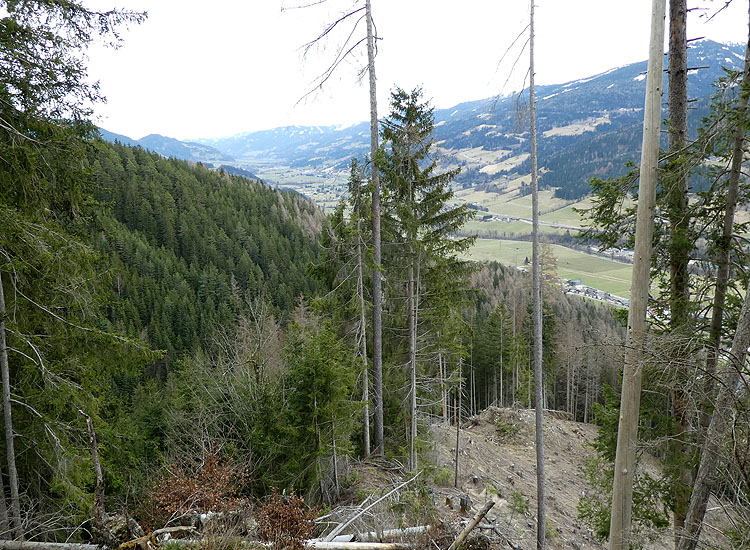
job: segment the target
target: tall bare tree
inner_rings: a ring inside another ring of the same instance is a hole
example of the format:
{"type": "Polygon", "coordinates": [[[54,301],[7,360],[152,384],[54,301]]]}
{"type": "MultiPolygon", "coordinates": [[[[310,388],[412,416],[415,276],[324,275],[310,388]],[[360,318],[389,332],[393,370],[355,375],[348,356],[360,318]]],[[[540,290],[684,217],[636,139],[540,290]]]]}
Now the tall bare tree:
{"type": "MultiPolygon", "coordinates": [[[[373,236],[373,257],[374,267],[372,280],[373,312],[373,340],[372,351],[373,357],[374,443],[373,453],[378,456],[384,456],[383,429],[382,342],[382,272],[380,179],[376,159],[379,148],[379,131],[377,109],[376,78],[375,68],[376,46],[375,27],[372,14],[371,0],[365,0],[363,7],[358,1],[353,8],[326,27],[323,32],[304,46],[306,52],[314,45],[331,34],[334,29],[347,19],[357,17],[352,30],[343,44],[339,48],[334,60],[316,80],[316,88],[324,85],[339,65],[365,40],[367,47],[367,68],[369,87],[370,127],[371,149],[370,153],[371,177],[373,188],[371,201],[373,236]],[[355,29],[363,16],[366,23],[366,38],[356,38],[355,29]],[[364,9],[364,16],[360,15],[364,9]]],[[[320,0],[305,7],[321,4],[327,0],[320,0]]]]}
{"type": "Polygon", "coordinates": [[[628,319],[628,330],[622,388],[622,393],[614,476],[609,540],[610,550],[628,550],[631,536],[633,481],[636,455],[642,373],[643,349],[645,344],[647,328],[646,315],[647,310],[654,223],[654,212],[659,154],[659,140],[661,121],[661,109],[665,0],[652,0],[651,30],[644,115],[642,153],[641,160],[635,243],[633,277],[631,288],[631,301],[628,319]]]}
{"type": "Polygon", "coordinates": [[[543,413],[544,406],[543,393],[543,361],[542,308],[539,233],[538,165],[537,152],[534,50],[534,0],[530,0],[530,28],[529,46],[530,54],[529,77],[530,133],[531,149],[532,211],[532,281],[533,323],[533,351],[535,394],[535,431],[537,470],[537,550],[543,550],[546,546],[546,513],[545,490],[543,413]]]}
{"type": "Polygon", "coordinates": [[[371,151],[371,177],[373,189],[371,202],[373,231],[373,259],[374,263],[373,284],[373,376],[375,408],[374,423],[374,453],[379,456],[384,456],[383,413],[383,395],[382,346],[382,269],[380,198],[380,179],[376,161],[378,149],[378,125],[375,64],[375,38],[372,14],[371,0],[366,0],[367,43],[369,84],[371,151]]]}

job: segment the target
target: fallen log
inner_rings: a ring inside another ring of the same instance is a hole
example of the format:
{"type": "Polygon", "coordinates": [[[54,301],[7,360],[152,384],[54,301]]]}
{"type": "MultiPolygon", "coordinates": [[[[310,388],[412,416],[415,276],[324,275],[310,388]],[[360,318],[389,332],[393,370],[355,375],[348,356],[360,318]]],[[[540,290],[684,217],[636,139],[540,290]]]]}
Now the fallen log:
{"type": "Polygon", "coordinates": [[[451,545],[448,550],[456,550],[463,542],[470,533],[495,504],[495,500],[490,500],[484,506],[458,536],[451,545]]]}
{"type": "MultiPolygon", "coordinates": [[[[310,550],[405,550],[414,549],[414,545],[402,543],[353,542],[335,541],[308,540],[304,542],[304,548],[310,550]]],[[[200,541],[187,539],[174,539],[169,543],[181,546],[200,546],[200,541]]],[[[246,544],[255,547],[264,547],[269,549],[273,547],[272,543],[263,543],[256,541],[249,541],[243,540],[239,542],[243,548],[246,544]]],[[[234,542],[237,542],[235,538],[234,542]]]]}
{"type": "Polygon", "coordinates": [[[421,470],[410,479],[402,483],[380,498],[365,508],[360,510],[350,518],[350,519],[336,527],[333,531],[326,536],[324,540],[328,542],[332,541],[334,537],[341,533],[341,532],[358,518],[382,501],[391,495],[407,485],[417,478],[422,472],[421,470]]]}
{"type": "Polygon", "coordinates": [[[401,550],[413,548],[413,545],[402,543],[389,543],[367,542],[347,542],[325,541],[306,541],[305,548],[309,549],[342,550],[401,550]]]}
{"type": "Polygon", "coordinates": [[[156,537],[167,534],[182,534],[195,532],[195,528],[191,526],[174,526],[158,529],[147,535],[123,543],[119,546],[119,550],[124,550],[146,548],[158,548],[159,544],[156,537]]]}
{"type": "Polygon", "coordinates": [[[376,541],[381,534],[384,537],[392,537],[405,536],[419,534],[429,531],[430,527],[429,525],[425,525],[421,526],[416,526],[399,529],[388,529],[384,530],[379,534],[376,532],[367,532],[356,535],[360,541],[376,541]]]}
{"type": "Polygon", "coordinates": [[[71,543],[38,542],[28,541],[0,540],[0,550],[101,550],[105,547],[93,544],[71,543]]]}

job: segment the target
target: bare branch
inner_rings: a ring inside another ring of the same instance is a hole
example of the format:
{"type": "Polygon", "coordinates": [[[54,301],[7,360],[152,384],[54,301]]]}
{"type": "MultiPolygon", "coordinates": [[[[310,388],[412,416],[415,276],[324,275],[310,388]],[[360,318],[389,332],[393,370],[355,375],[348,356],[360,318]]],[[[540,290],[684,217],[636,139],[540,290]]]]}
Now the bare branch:
{"type": "MultiPolygon", "coordinates": [[[[366,8],[363,6],[342,16],[338,19],[329,25],[322,33],[312,40],[299,48],[304,50],[305,56],[310,49],[310,48],[319,42],[334,30],[336,26],[355,14],[364,10],[366,8]]],[[[355,29],[357,24],[355,22],[355,29]]],[[[358,19],[357,23],[360,21],[358,19]]]]}
{"type": "Polygon", "coordinates": [[[340,63],[344,61],[354,49],[362,43],[366,42],[367,38],[363,37],[342,55],[338,57],[336,61],[318,78],[318,84],[312,89],[306,93],[298,100],[297,104],[306,98],[317,90],[321,89],[331,76],[340,63]]]}

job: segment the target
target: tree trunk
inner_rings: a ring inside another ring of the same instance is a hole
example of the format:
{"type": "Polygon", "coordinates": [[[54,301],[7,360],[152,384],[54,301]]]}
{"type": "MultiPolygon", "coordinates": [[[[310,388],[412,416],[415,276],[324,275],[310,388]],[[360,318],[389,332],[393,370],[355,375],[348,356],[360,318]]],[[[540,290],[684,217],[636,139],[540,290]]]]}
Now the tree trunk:
{"type": "Polygon", "coordinates": [[[106,532],[105,524],[106,522],[106,513],[104,505],[104,486],[103,475],[98,453],[98,448],[94,426],[91,417],[79,408],[79,413],[86,419],[89,435],[89,440],[95,472],[95,490],[94,513],[94,522],[95,526],[101,535],[104,536],[106,532]]]}
{"type": "Polygon", "coordinates": [[[445,381],[446,375],[445,371],[445,367],[443,364],[442,352],[438,353],[439,370],[441,393],[442,409],[443,423],[447,425],[448,424],[447,415],[446,384],[445,381]]]}
{"type": "Polygon", "coordinates": [[[488,512],[495,504],[495,500],[489,500],[484,506],[458,536],[450,546],[448,550],[457,550],[463,542],[480,521],[483,519],[488,512]]]}
{"type": "Polygon", "coordinates": [[[409,309],[408,316],[409,344],[410,395],[410,438],[409,456],[410,470],[415,471],[417,467],[416,450],[417,429],[416,408],[416,304],[414,254],[412,253],[411,265],[409,267],[408,276],[407,304],[409,309]]]}
{"type": "Polygon", "coordinates": [[[532,238],[533,256],[532,260],[533,322],[533,351],[535,394],[535,434],[537,469],[537,550],[546,549],[546,512],[545,489],[543,412],[544,406],[543,390],[544,384],[543,377],[542,308],[539,237],[538,161],[537,152],[534,51],[534,0],[530,0],[530,37],[529,41],[530,57],[529,90],[530,122],[531,157],[532,201],[532,238]]]}
{"type": "MultiPolygon", "coordinates": [[[[673,178],[668,193],[668,215],[670,222],[669,260],[670,264],[670,328],[673,335],[680,337],[688,330],[689,316],[688,306],[690,297],[688,265],[691,246],[688,234],[689,229],[688,200],[688,170],[679,161],[674,169],[673,178]]],[[[687,0],[670,0],[669,10],[670,22],[668,77],[669,151],[675,153],[685,146],[687,135],[687,47],[686,28],[687,0]]],[[[673,436],[669,446],[669,453],[673,459],[686,455],[686,438],[688,431],[686,418],[689,398],[681,388],[685,386],[679,383],[672,396],[673,414],[675,420],[673,436]]],[[[675,547],[677,547],[687,505],[687,490],[677,490],[674,507],[674,517],[675,547]]],[[[685,489],[691,485],[692,468],[683,466],[680,473],[680,483],[685,489]]],[[[673,361],[684,361],[688,357],[676,356],[673,361]]]]}
{"type": "Polygon", "coordinates": [[[458,395],[458,402],[456,416],[457,416],[456,429],[456,438],[455,461],[455,466],[454,487],[458,489],[459,465],[460,432],[461,417],[462,383],[462,358],[459,358],[459,372],[458,395]]]}
{"type": "Polygon", "coordinates": [[[709,497],[714,484],[716,471],[727,462],[726,456],[721,453],[721,446],[725,443],[732,426],[731,417],[737,400],[742,398],[741,393],[746,392],[745,381],[743,377],[747,352],[750,345],[750,284],[746,290],[745,297],[729,357],[729,363],[721,381],[721,387],[705,440],[701,450],[701,458],[686,516],[684,530],[680,539],[679,550],[695,550],[699,539],[709,497]]]}
{"type": "Polygon", "coordinates": [[[661,109],[665,0],[653,0],[652,9],[650,46],[644,114],[643,139],[637,212],[633,275],[628,323],[628,328],[614,474],[609,543],[610,550],[628,550],[630,543],[632,512],[633,478],[635,467],[642,373],[642,359],[647,327],[646,319],[652,250],[653,222],[659,153],[659,140],[661,121],[661,109]]]}
{"type": "MultiPolygon", "coordinates": [[[[688,169],[678,165],[677,173],[668,193],[668,213],[670,224],[670,321],[672,330],[683,328],[688,319],[689,291],[688,268],[689,253],[691,245],[688,240],[689,216],[687,212],[688,200],[688,169]]],[[[677,152],[685,146],[687,135],[687,49],[686,26],[687,0],[670,0],[670,29],[668,75],[669,141],[669,152],[677,152]]]]}
{"type": "Polygon", "coordinates": [[[380,189],[379,172],[377,167],[378,135],[378,128],[375,65],[375,41],[372,17],[371,0],[366,0],[366,16],[370,109],[371,165],[371,176],[373,188],[372,195],[373,253],[374,268],[373,280],[373,385],[375,406],[374,423],[374,454],[378,456],[384,456],[383,403],[382,340],[382,270],[380,204],[380,189]]]}
{"type": "Polygon", "coordinates": [[[3,479],[2,469],[0,467],[0,539],[7,537],[10,532],[10,528],[7,505],[5,497],[5,485],[3,479]]]}
{"type": "Polygon", "coordinates": [[[585,372],[586,374],[584,404],[584,423],[589,423],[589,408],[591,389],[591,361],[589,356],[587,363],[585,372]]]}
{"type": "Polygon", "coordinates": [[[6,311],[2,274],[0,270],[0,371],[3,387],[3,404],[8,473],[11,497],[11,516],[15,539],[23,540],[23,529],[21,519],[19,489],[19,481],[16,467],[11,405],[10,378],[8,356],[8,350],[6,342],[6,327],[5,323],[6,311]]]}
{"type": "Polygon", "coordinates": [[[500,317],[500,373],[499,396],[499,406],[503,407],[504,403],[503,396],[503,375],[504,373],[503,356],[504,351],[503,346],[503,318],[504,306],[500,317]]]}
{"type": "Polygon", "coordinates": [[[333,458],[334,486],[335,484],[335,497],[337,501],[340,499],[340,483],[338,467],[337,447],[336,443],[336,439],[335,424],[333,415],[331,415],[331,430],[333,458]]]}
{"type": "Polygon", "coordinates": [[[357,242],[356,250],[357,258],[357,290],[359,305],[359,322],[360,326],[359,341],[359,345],[363,368],[363,438],[364,452],[365,456],[369,456],[371,451],[370,444],[370,429],[369,410],[370,406],[369,389],[369,379],[367,353],[365,306],[363,280],[363,267],[360,204],[361,206],[361,190],[357,184],[356,192],[355,207],[357,242]]]}

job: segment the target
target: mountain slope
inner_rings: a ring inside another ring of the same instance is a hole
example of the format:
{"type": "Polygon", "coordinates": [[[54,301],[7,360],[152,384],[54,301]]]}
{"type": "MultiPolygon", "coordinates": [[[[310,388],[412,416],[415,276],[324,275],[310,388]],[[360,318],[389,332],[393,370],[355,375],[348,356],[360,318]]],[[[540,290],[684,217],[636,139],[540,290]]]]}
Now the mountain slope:
{"type": "Polygon", "coordinates": [[[146,338],[154,348],[167,350],[167,362],[200,348],[209,350],[214,332],[219,328],[232,326],[237,314],[246,310],[246,300],[259,295],[271,302],[278,317],[283,318],[293,309],[298,296],[313,294],[318,285],[306,274],[306,268],[318,255],[318,238],[323,219],[323,212],[298,194],[271,189],[261,183],[168,158],[141,149],[116,144],[102,147],[92,163],[101,190],[97,198],[113,207],[100,218],[102,230],[96,239],[96,246],[109,260],[117,277],[115,302],[110,313],[110,321],[121,332],[146,338]]]}

